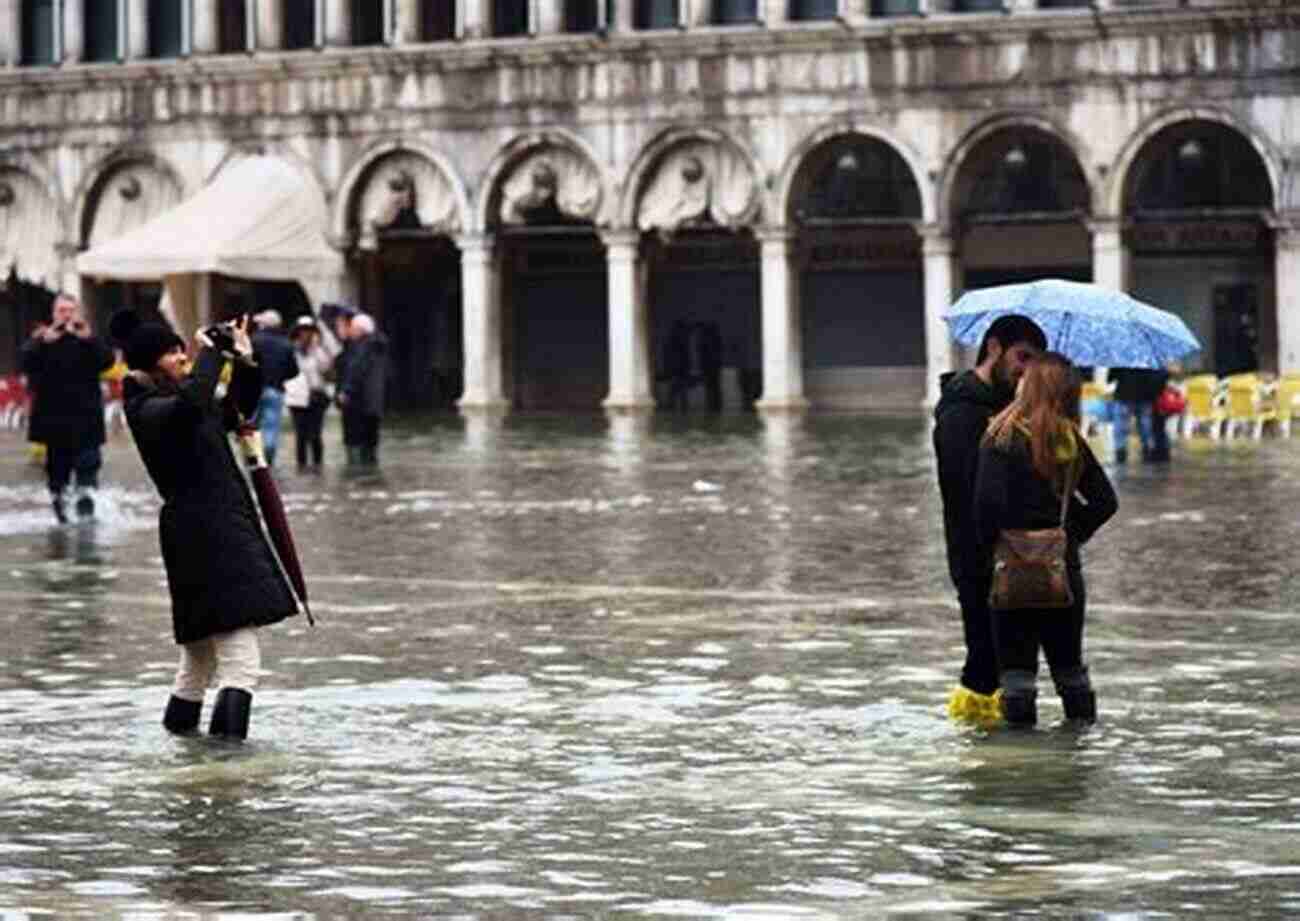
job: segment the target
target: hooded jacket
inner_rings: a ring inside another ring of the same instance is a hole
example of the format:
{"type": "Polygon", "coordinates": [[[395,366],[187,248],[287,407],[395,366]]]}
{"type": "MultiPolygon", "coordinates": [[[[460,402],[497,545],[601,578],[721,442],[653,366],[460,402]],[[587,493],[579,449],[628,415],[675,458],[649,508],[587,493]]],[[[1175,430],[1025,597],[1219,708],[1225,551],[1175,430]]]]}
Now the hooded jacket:
{"type": "Polygon", "coordinates": [[[232,376],[229,397],[219,402],[215,393],[224,358],[212,348],[200,350],[192,373],[181,384],[159,383],[136,371],[124,381],[125,415],[143,462],[164,501],[160,514],[160,541],[172,602],[175,641],[184,644],[243,627],[268,625],[297,613],[297,603],[262,528],[252,494],[236,462],[227,437],[229,412],[235,408],[250,417],[261,395],[262,383],[258,368],[238,363],[232,376]]]}
{"type": "Polygon", "coordinates": [[[950,575],[955,585],[974,582],[988,578],[977,552],[973,516],[976,478],[981,440],[990,419],[1010,402],[1010,393],[1004,396],[984,381],[972,370],[944,374],[941,379],[941,396],[934,410],[935,424],[933,439],[937,462],[938,477],[944,511],[944,526],[950,575]]]}
{"type": "Polygon", "coordinates": [[[993,547],[1001,529],[1044,529],[1057,527],[1060,522],[1062,486],[1067,470],[1078,464],[1066,520],[1066,531],[1068,535],[1067,565],[1076,570],[1080,568],[1079,548],[1118,510],[1117,496],[1108,478],[1085,441],[1071,424],[1051,442],[1057,469],[1052,479],[1044,478],[1032,464],[1028,434],[1018,428],[1007,445],[984,444],[980,447],[974,510],[975,548],[984,565],[991,565],[993,547]]]}

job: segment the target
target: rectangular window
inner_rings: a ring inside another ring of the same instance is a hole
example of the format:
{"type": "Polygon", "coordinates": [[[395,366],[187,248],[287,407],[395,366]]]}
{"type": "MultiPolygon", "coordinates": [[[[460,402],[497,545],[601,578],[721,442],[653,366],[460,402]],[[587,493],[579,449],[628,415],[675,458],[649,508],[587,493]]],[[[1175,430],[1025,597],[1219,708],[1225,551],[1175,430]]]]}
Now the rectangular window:
{"type": "Polygon", "coordinates": [[[956,0],[954,7],[954,12],[1001,12],[1005,11],[1004,0],[956,0]]]}
{"type": "Polygon", "coordinates": [[[717,24],[751,24],[758,21],[757,0],[714,0],[714,10],[713,21],[717,24]]]}
{"type": "Polygon", "coordinates": [[[21,18],[22,61],[25,65],[38,66],[55,64],[55,0],[24,0],[21,9],[21,18]]]}
{"type": "Polygon", "coordinates": [[[887,16],[916,15],[920,14],[919,0],[871,0],[870,11],[871,16],[887,16]]]}
{"type": "Polygon", "coordinates": [[[451,40],[456,38],[456,3],[462,0],[423,0],[421,11],[421,21],[420,40],[426,42],[451,40]]]}
{"type": "Polygon", "coordinates": [[[181,7],[182,0],[149,0],[147,9],[148,25],[148,49],[150,58],[172,58],[181,56],[184,51],[183,32],[183,17],[181,7]]]}
{"type": "Polygon", "coordinates": [[[797,21],[830,20],[835,18],[838,14],[838,0],[790,0],[788,11],[789,19],[797,21]]]}
{"type": "Polygon", "coordinates": [[[84,0],[85,4],[84,8],[85,48],[84,59],[89,62],[110,62],[119,59],[119,23],[118,0],[84,0]]]}
{"type": "Polygon", "coordinates": [[[634,25],[636,29],[662,29],[675,28],[679,26],[678,0],[637,0],[637,5],[635,10],[634,25]]]}
{"type": "Polygon", "coordinates": [[[384,7],[387,0],[352,0],[351,5],[352,33],[352,45],[359,46],[380,45],[385,43],[384,28],[384,7]]]}
{"type": "Polygon", "coordinates": [[[247,17],[247,4],[242,0],[228,0],[218,6],[218,53],[235,53],[248,51],[247,17]]]}
{"type": "Polygon", "coordinates": [[[316,15],[315,8],[316,0],[282,0],[283,32],[283,47],[290,50],[312,48],[316,43],[316,15]]]}
{"type": "Polygon", "coordinates": [[[529,0],[493,0],[493,35],[499,37],[519,36],[528,34],[529,30],[528,12],[529,0]]]}
{"type": "Polygon", "coordinates": [[[564,31],[572,33],[595,32],[599,26],[598,7],[599,0],[567,0],[564,7],[564,31]]]}

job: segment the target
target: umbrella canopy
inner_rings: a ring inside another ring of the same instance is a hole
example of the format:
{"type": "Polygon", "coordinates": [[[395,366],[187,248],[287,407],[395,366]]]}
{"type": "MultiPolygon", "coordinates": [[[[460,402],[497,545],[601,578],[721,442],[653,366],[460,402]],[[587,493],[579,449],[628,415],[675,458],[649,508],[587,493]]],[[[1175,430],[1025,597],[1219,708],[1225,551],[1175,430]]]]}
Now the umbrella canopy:
{"type": "Polygon", "coordinates": [[[1001,316],[1016,314],[1030,318],[1044,330],[1049,347],[1079,365],[1157,369],[1200,349],[1201,345],[1180,317],[1139,301],[1122,292],[1093,284],[1054,279],[1044,279],[1032,282],[977,289],[966,293],[944,314],[955,341],[965,346],[978,346],[990,325],[1001,316]]]}

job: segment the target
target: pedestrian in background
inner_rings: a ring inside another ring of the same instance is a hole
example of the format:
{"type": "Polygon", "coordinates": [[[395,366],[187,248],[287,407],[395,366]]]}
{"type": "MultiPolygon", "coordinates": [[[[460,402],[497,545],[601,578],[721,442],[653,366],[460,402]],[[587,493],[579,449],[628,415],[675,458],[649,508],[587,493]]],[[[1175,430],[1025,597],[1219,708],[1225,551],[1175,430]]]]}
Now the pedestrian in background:
{"type": "Polygon", "coordinates": [[[160,542],[171,597],[174,640],[181,646],[179,664],[162,723],[169,732],[185,734],[196,732],[207,687],[218,687],[209,730],[212,736],[243,740],[248,732],[252,695],[262,665],[257,629],[296,614],[299,606],[264,531],[254,499],[231,449],[228,434],[240,418],[253,412],[263,392],[260,369],[253,361],[246,321],[226,328],[221,348],[203,331],[196,336],[197,355],[191,366],[182,342],[167,325],[141,321],[126,310],[113,318],[113,333],[123,344],[130,371],[124,384],[128,424],[147,471],[161,495],[160,542]],[[217,397],[218,383],[228,362],[232,369],[226,396],[217,397]]]}
{"type": "Polygon", "coordinates": [[[1129,435],[1132,422],[1136,421],[1143,461],[1168,460],[1167,440],[1163,442],[1163,458],[1160,457],[1162,439],[1158,439],[1155,429],[1156,422],[1154,404],[1167,383],[1169,376],[1166,370],[1136,369],[1111,369],[1107,378],[1115,383],[1112,415],[1115,464],[1126,464],[1129,435]]]}
{"type": "Polygon", "coordinates": [[[988,604],[991,576],[976,553],[973,512],[980,443],[990,419],[1012,402],[1017,384],[1028,363],[1046,347],[1046,338],[1040,327],[1024,316],[1010,315],[998,318],[986,332],[979,349],[974,370],[945,374],[941,380],[941,397],[935,409],[936,424],[933,435],[943,510],[949,572],[959,597],[966,654],[959,685],[952,690],[947,710],[952,717],[987,725],[1001,719],[997,665],[988,604]]]}
{"type": "Polygon", "coordinates": [[[99,375],[113,365],[113,352],[109,345],[95,336],[76,298],[60,293],[53,302],[51,323],[39,325],[21,351],[21,365],[34,396],[29,423],[29,441],[46,445],[45,466],[53,511],[60,524],[67,521],[65,492],[74,476],[77,490],[76,513],[81,519],[94,516],[95,498],[102,461],[101,448],[106,439],[103,395],[99,375]]]}
{"type": "Polygon", "coordinates": [[[312,316],[303,316],[297,321],[292,332],[292,338],[299,374],[285,383],[285,401],[291,412],[295,430],[297,467],[300,472],[310,469],[319,471],[323,461],[322,431],[324,416],[330,402],[328,387],[325,377],[330,365],[330,359],[320,342],[320,332],[312,316]]]}
{"type": "Polygon", "coordinates": [[[255,358],[262,371],[263,388],[257,409],[257,419],[268,466],[274,466],[279,437],[282,425],[285,402],[284,386],[287,381],[297,376],[299,372],[294,349],[282,331],[283,319],[278,310],[269,309],[259,312],[253,319],[258,330],[251,336],[255,358]]]}
{"type": "Polygon", "coordinates": [[[372,316],[358,312],[349,321],[346,329],[350,345],[344,350],[347,355],[338,384],[337,399],[342,409],[346,441],[349,465],[371,466],[377,464],[377,452],[386,391],[388,339],[384,334],[377,331],[372,316]]]}
{"type": "Polygon", "coordinates": [[[1118,511],[1115,491],[1077,426],[1081,383],[1072,363],[1057,353],[1047,353],[1031,363],[1021,378],[1014,401],[990,421],[980,449],[974,506],[976,559],[991,576],[994,546],[1003,530],[1047,530],[1060,526],[1063,498],[1068,502],[1064,526],[1067,537],[1065,564],[1072,602],[1069,608],[1001,610],[990,612],[1004,713],[1009,726],[1030,727],[1036,723],[1038,651],[1041,646],[1067,719],[1088,722],[1096,719],[1096,699],[1082,654],[1086,596],[1079,549],[1118,511]]]}

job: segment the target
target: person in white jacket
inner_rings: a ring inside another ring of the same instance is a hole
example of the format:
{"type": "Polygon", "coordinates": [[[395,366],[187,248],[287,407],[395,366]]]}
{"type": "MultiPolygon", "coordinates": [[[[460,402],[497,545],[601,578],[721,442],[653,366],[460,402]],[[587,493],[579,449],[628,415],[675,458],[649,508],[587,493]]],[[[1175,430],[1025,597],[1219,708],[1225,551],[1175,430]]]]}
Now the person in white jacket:
{"type": "Polygon", "coordinates": [[[302,316],[296,323],[292,332],[292,339],[300,373],[285,383],[286,405],[290,408],[295,429],[297,467],[300,472],[309,470],[320,471],[323,459],[323,443],[321,435],[325,413],[331,401],[325,374],[331,363],[331,358],[322,346],[319,330],[312,316],[302,316]]]}

